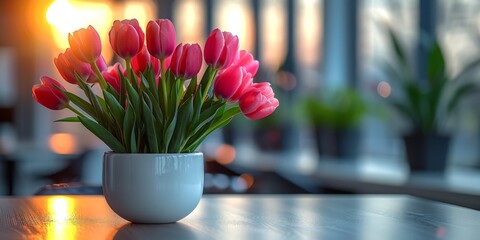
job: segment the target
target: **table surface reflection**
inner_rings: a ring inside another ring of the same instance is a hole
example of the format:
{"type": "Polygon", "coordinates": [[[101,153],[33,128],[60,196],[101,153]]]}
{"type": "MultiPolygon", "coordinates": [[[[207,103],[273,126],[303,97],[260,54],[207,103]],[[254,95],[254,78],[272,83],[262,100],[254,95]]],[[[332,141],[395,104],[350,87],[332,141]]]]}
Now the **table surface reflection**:
{"type": "Polygon", "coordinates": [[[256,239],[477,239],[480,234],[480,212],[475,210],[402,195],[205,195],[193,213],[177,223],[160,225],[150,224],[132,224],[117,216],[108,206],[103,196],[42,196],[22,198],[6,197],[0,198],[0,239],[60,239],[64,240],[77,239],[256,239]]]}

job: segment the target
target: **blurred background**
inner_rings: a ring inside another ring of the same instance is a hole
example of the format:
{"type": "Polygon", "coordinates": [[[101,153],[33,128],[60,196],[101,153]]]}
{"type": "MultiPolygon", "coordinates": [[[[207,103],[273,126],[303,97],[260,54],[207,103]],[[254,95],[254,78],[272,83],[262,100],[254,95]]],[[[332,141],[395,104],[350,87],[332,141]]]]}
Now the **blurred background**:
{"type": "MultiPolygon", "coordinates": [[[[263,120],[253,122],[239,116],[227,127],[211,135],[199,149],[206,155],[205,193],[331,193],[354,194],[365,193],[408,194],[480,209],[480,110],[476,104],[480,99],[480,75],[477,68],[480,56],[480,2],[475,0],[167,0],[54,0],[0,1],[0,195],[34,195],[46,184],[72,182],[94,187],[101,185],[102,157],[107,147],[78,123],[52,123],[57,119],[69,116],[68,111],[50,111],[35,103],[31,96],[31,88],[45,74],[61,80],[52,60],[68,46],[68,33],[89,25],[94,26],[100,33],[104,47],[102,53],[109,62],[113,57],[107,36],[114,19],[137,18],[143,27],[150,19],[171,18],[176,26],[178,42],[203,44],[210,31],[216,27],[240,36],[240,48],[250,51],[262,64],[255,81],[269,81],[274,88],[281,105],[273,115],[263,120]]],[[[72,85],[68,85],[68,91],[80,92],[72,85]]]]}

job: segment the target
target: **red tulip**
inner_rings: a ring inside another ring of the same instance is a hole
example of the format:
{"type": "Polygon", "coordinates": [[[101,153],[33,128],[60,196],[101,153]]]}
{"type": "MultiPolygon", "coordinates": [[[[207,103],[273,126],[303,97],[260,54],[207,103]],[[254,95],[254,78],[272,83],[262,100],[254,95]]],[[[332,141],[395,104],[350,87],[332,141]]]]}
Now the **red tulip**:
{"type": "Polygon", "coordinates": [[[166,19],[159,19],[155,21],[151,21],[147,24],[146,33],[146,39],[148,50],[151,55],[159,59],[164,59],[171,55],[175,49],[176,43],[176,36],[175,29],[173,24],[170,20],[166,19]]]}
{"type": "Polygon", "coordinates": [[[46,107],[52,110],[58,110],[66,108],[68,106],[69,100],[63,91],[66,91],[64,87],[60,83],[53,79],[44,75],[40,80],[41,84],[34,85],[32,88],[32,95],[35,101],[46,107]]]}
{"type": "Polygon", "coordinates": [[[120,92],[121,85],[120,80],[119,70],[121,74],[125,74],[124,71],[124,70],[121,64],[117,62],[112,66],[108,67],[107,70],[102,72],[102,75],[106,82],[110,85],[118,92],[120,92]]]}
{"type": "Polygon", "coordinates": [[[248,73],[249,73],[253,76],[252,77],[257,73],[259,66],[259,62],[253,58],[252,54],[245,50],[241,50],[239,53],[239,58],[235,60],[236,61],[232,64],[244,67],[248,73]]]}
{"type": "Polygon", "coordinates": [[[101,41],[99,35],[95,29],[91,25],[86,29],[81,29],[76,31],[72,34],[69,34],[68,39],[71,48],[74,55],[80,60],[84,62],[91,63],[95,62],[101,53],[101,41]]]}
{"type": "Polygon", "coordinates": [[[263,82],[261,83],[254,83],[247,89],[245,91],[239,100],[239,106],[244,115],[249,119],[254,120],[260,119],[268,116],[274,112],[279,105],[279,101],[275,98],[273,90],[268,82],[263,82]]]}
{"type": "Polygon", "coordinates": [[[160,75],[160,60],[150,55],[147,49],[148,48],[144,46],[144,47],[141,52],[134,56],[131,61],[131,65],[136,74],[139,75],[144,72],[145,72],[148,66],[151,65],[154,73],[155,78],[158,78],[160,75]]]}
{"type": "Polygon", "coordinates": [[[144,35],[143,31],[140,27],[138,22],[135,18],[131,20],[126,20],[118,21],[120,20],[115,20],[109,34],[110,43],[112,48],[117,55],[125,59],[133,57],[141,51],[144,45],[144,35]]]}
{"type": "Polygon", "coordinates": [[[60,53],[57,58],[54,58],[54,63],[61,76],[68,82],[72,84],[77,84],[77,80],[75,76],[76,72],[82,80],[86,81],[92,73],[92,70],[89,64],[79,60],[77,57],[75,57],[71,49],[67,47],[65,53],[60,53]]]}
{"type": "Polygon", "coordinates": [[[239,41],[237,36],[233,36],[230,32],[222,32],[218,29],[214,29],[210,34],[205,44],[204,55],[205,62],[209,65],[218,70],[224,69],[228,67],[232,64],[236,57],[238,53],[239,41]]]}
{"type": "Polygon", "coordinates": [[[182,45],[184,44],[179,44],[176,48],[173,54],[171,59],[170,68],[173,74],[177,77],[184,79],[189,79],[197,75],[202,65],[201,50],[200,46],[197,44],[191,44],[193,45],[188,44],[182,45]]]}
{"type": "Polygon", "coordinates": [[[247,72],[244,67],[236,66],[232,66],[220,72],[218,76],[216,77],[214,85],[214,92],[216,96],[219,96],[231,102],[236,102],[240,97],[247,87],[251,86],[253,80],[250,73],[247,72]]]}

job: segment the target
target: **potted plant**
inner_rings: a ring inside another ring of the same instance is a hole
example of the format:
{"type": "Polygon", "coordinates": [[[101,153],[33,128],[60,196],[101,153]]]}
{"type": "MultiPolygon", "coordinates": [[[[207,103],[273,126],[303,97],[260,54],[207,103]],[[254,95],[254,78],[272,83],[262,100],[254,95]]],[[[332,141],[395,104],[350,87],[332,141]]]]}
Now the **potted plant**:
{"type": "Polygon", "coordinates": [[[478,85],[470,78],[469,73],[480,64],[480,58],[466,65],[457,75],[453,76],[447,72],[447,65],[442,47],[436,38],[432,37],[429,42],[424,42],[428,48],[426,66],[427,79],[421,79],[413,73],[414,63],[410,61],[395,32],[391,29],[388,30],[391,45],[394,53],[394,63],[386,66],[393,91],[391,95],[386,98],[387,102],[410,124],[410,131],[403,136],[406,151],[406,155],[411,171],[418,171],[425,170],[442,172],[445,170],[451,136],[445,130],[445,123],[454,113],[460,101],[478,90],[478,85]]]}
{"type": "Polygon", "coordinates": [[[306,98],[302,101],[302,105],[303,115],[313,127],[314,130],[317,149],[320,156],[325,156],[337,159],[354,159],[358,156],[360,137],[360,125],[361,121],[365,115],[367,109],[367,105],[362,97],[356,90],[347,88],[333,91],[324,95],[310,96],[306,98]]]}
{"type": "Polygon", "coordinates": [[[189,214],[197,205],[202,195],[204,173],[203,154],[195,150],[210,133],[228,124],[233,117],[240,113],[252,120],[261,119],[271,114],[279,104],[270,85],[266,83],[251,83],[259,64],[245,51],[238,52],[238,37],[218,29],[213,30],[206,41],[203,52],[198,44],[177,44],[173,23],[166,19],[150,21],[144,34],[136,19],[114,22],[108,36],[112,49],[123,60],[107,68],[101,53],[100,37],[93,27],[78,30],[69,35],[70,48],[53,60],[57,68],[66,81],[79,87],[86,96],[82,97],[67,91],[60,82],[46,76],[40,78],[41,84],[32,87],[33,99],[51,110],[70,109],[75,115],[58,121],[79,122],[106,144],[112,151],[105,153],[103,167],[103,191],[108,204],[119,216],[136,223],[160,223],[175,222],[189,214]],[[202,57],[207,65],[203,77],[196,79],[203,62],[202,57]],[[94,93],[93,88],[99,88],[100,94],[94,93]]]}

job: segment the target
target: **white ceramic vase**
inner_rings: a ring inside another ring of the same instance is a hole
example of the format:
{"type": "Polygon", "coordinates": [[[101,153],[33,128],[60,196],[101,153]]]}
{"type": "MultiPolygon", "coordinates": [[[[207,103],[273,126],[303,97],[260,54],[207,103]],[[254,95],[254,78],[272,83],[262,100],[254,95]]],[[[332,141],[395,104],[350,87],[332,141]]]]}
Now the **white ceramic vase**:
{"type": "Polygon", "coordinates": [[[204,176],[204,161],[202,153],[156,154],[137,154],[108,152],[104,154],[103,167],[103,191],[107,202],[113,211],[123,218],[134,223],[168,223],[175,222],[185,217],[193,211],[200,201],[203,192],[204,176]]]}

